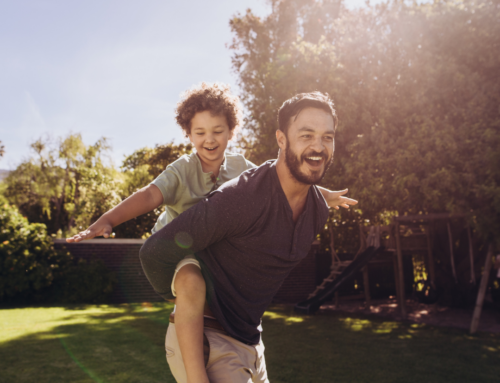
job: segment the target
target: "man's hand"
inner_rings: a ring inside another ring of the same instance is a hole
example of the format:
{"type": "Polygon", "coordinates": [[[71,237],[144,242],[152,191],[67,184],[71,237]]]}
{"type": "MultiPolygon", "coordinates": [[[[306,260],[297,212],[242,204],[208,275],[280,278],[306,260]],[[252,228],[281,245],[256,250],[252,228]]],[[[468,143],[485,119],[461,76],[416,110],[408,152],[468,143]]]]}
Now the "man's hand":
{"type": "Polygon", "coordinates": [[[113,226],[103,217],[90,226],[88,229],[77,234],[72,237],[66,239],[67,243],[79,242],[83,240],[86,240],[94,238],[98,236],[102,236],[107,238],[111,235],[113,226]]]}
{"type": "Polygon", "coordinates": [[[359,201],[343,196],[348,192],[348,188],[340,191],[329,191],[329,192],[325,197],[325,199],[329,207],[332,207],[338,210],[340,206],[348,209],[350,207],[348,206],[356,205],[359,201]]]}

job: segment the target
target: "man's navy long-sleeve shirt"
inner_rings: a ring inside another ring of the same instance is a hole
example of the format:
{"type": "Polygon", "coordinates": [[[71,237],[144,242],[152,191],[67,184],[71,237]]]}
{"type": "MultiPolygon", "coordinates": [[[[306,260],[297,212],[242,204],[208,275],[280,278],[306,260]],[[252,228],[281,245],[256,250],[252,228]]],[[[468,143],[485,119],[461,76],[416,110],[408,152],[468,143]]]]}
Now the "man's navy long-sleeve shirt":
{"type": "Polygon", "coordinates": [[[292,210],[281,186],[276,170],[275,161],[268,161],[259,167],[245,172],[235,179],[228,182],[150,237],[141,248],[140,257],[145,273],[156,292],[166,299],[173,299],[171,284],[177,263],[187,255],[194,253],[200,264],[207,286],[207,300],[213,314],[231,336],[247,344],[259,343],[261,317],[289,273],[308,253],[314,239],[324,226],[328,216],[328,208],[322,195],[314,185],[309,190],[304,210],[295,224],[292,210]]]}

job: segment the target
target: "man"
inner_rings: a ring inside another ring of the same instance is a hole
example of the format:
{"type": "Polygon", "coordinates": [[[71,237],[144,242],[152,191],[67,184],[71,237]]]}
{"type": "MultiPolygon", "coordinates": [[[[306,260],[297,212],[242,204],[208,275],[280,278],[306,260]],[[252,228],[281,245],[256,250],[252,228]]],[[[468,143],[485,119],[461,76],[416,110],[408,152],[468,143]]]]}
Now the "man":
{"type": "MultiPolygon", "coordinates": [[[[335,129],[338,122],[333,106],[327,95],[315,92],[297,95],[284,103],[279,112],[276,136],[280,150],[276,161],[269,161],[257,168],[246,171],[239,177],[225,184],[148,239],[141,250],[140,256],[146,275],[157,292],[166,299],[172,299],[171,285],[176,264],[186,256],[193,253],[200,264],[206,285],[208,307],[214,319],[205,320],[205,332],[210,348],[207,373],[211,382],[268,382],[261,337],[261,317],[289,272],[307,255],[314,239],[324,226],[328,216],[328,208],[322,195],[314,185],[320,182],[333,158],[335,129]]],[[[182,360],[175,339],[175,324],[169,326],[167,357],[182,360]]],[[[357,202],[341,196],[340,205],[346,207],[357,202]]]]}

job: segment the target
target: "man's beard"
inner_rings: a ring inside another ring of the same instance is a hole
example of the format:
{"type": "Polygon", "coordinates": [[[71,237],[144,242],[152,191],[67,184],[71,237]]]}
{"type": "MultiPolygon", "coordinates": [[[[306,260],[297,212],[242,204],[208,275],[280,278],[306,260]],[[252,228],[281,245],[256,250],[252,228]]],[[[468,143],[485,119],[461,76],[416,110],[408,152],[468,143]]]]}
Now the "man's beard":
{"type": "Polygon", "coordinates": [[[326,172],[333,161],[333,155],[329,158],[325,151],[319,153],[317,152],[311,152],[304,154],[299,158],[296,154],[290,147],[288,139],[286,145],[285,162],[293,177],[299,182],[303,184],[310,185],[314,185],[319,183],[323,178],[326,172]],[[300,167],[307,157],[322,157],[324,160],[324,167],[322,173],[320,170],[316,171],[311,171],[311,175],[307,175],[300,171],[300,167]]]}

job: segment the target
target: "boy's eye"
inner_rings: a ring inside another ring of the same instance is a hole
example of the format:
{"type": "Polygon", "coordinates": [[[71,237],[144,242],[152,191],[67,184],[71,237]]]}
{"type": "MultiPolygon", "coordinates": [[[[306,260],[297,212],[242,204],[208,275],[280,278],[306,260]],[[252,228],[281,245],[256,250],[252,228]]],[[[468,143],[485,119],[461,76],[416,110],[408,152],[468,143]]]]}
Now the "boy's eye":
{"type": "Polygon", "coordinates": [[[195,133],[198,135],[203,135],[205,133],[195,133]]]}

